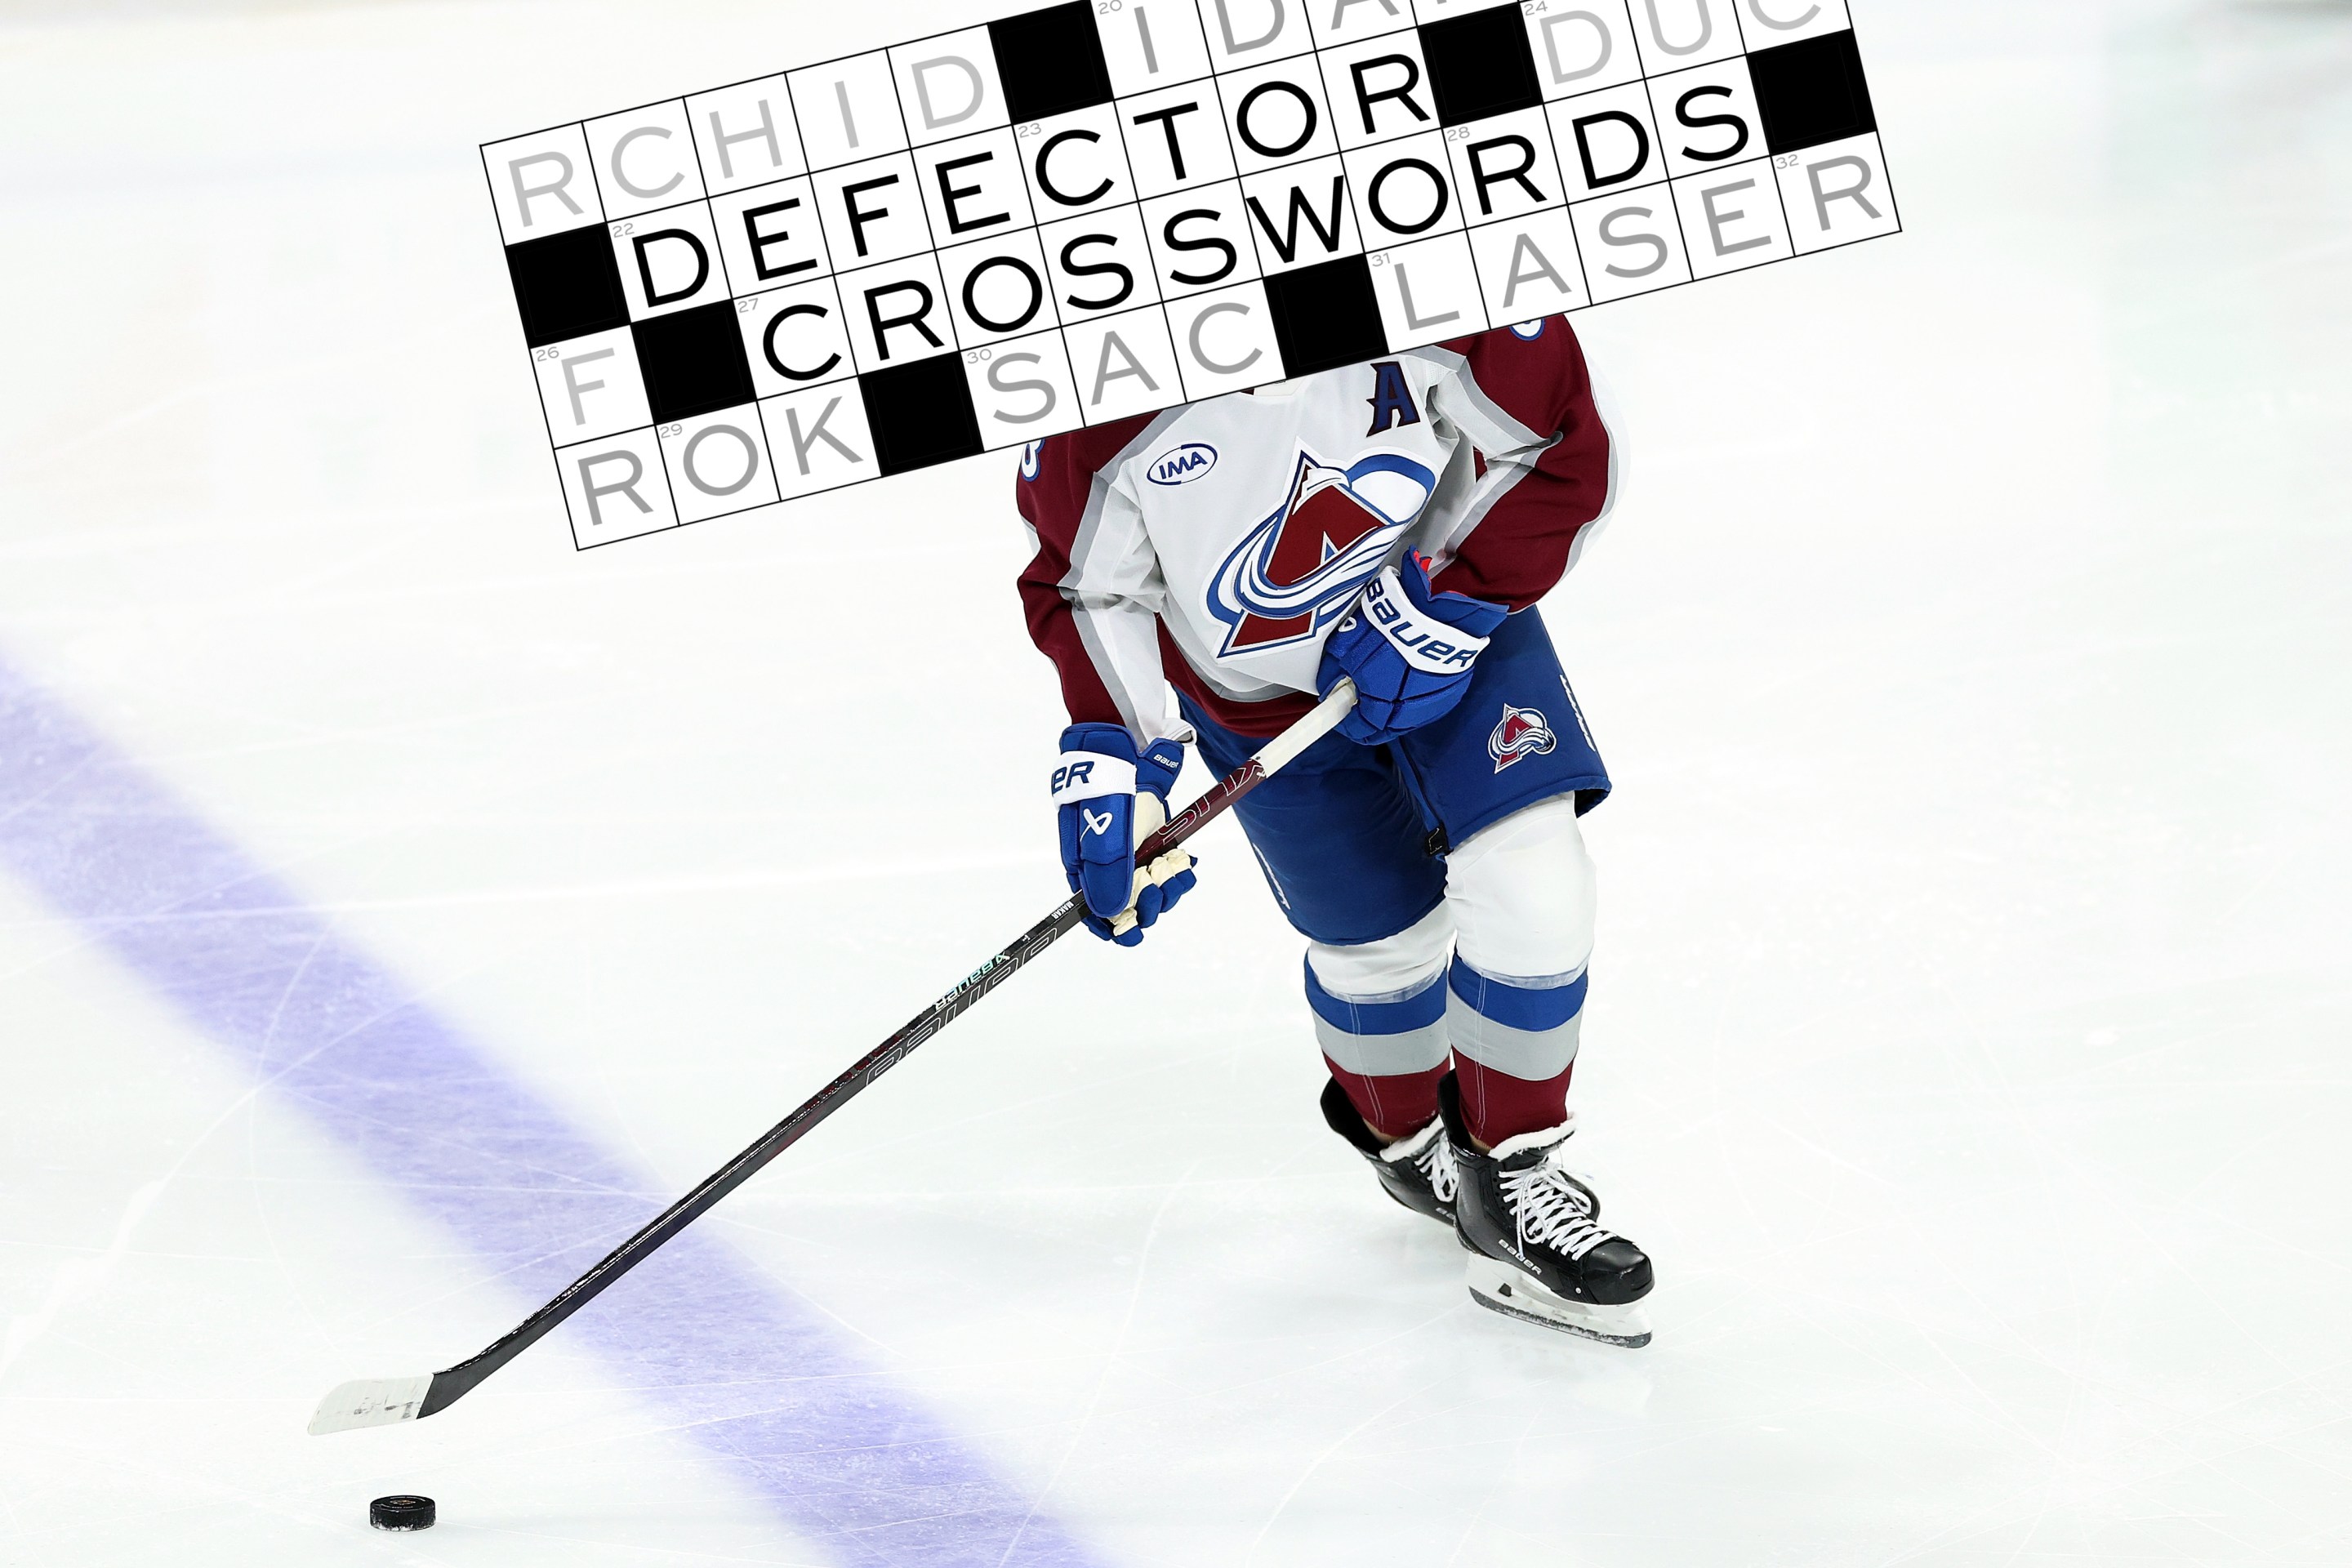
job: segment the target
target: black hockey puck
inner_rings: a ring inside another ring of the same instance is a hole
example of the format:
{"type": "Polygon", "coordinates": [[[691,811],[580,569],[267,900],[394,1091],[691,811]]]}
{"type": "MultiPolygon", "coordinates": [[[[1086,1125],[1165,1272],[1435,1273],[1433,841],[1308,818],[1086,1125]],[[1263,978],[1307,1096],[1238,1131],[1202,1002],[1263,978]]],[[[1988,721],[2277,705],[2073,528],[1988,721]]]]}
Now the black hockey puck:
{"type": "Polygon", "coordinates": [[[430,1529],[436,1521],[436,1503],[430,1498],[413,1495],[394,1495],[375,1499],[370,1503],[369,1515],[371,1526],[382,1530],[408,1531],[430,1529]]]}

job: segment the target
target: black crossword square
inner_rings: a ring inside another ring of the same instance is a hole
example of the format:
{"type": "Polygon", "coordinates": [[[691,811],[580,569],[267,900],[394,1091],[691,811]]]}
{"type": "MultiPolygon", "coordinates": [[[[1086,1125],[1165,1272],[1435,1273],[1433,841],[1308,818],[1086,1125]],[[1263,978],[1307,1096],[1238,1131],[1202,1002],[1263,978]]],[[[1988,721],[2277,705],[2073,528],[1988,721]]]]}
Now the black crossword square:
{"type": "Polygon", "coordinates": [[[1372,359],[1389,352],[1367,258],[1359,254],[1268,277],[1264,281],[1286,377],[1296,377],[1372,359]]]}
{"type": "Polygon", "coordinates": [[[1109,101],[1113,97],[1108,70],[1094,20],[1094,0],[1075,0],[1071,3],[1045,8],[988,24],[991,42],[1010,117],[1016,123],[1046,118],[1109,101]]]}
{"type": "Polygon", "coordinates": [[[881,475],[889,476],[980,453],[984,447],[961,355],[948,353],[860,375],[858,381],[881,475]]]}
{"type": "Polygon", "coordinates": [[[1778,155],[1876,132],[1874,109],[1853,32],[1843,31],[1751,53],[1748,60],[1769,153],[1778,155]]]}
{"type": "Polygon", "coordinates": [[[1518,6],[1506,5],[1422,26],[1418,30],[1441,122],[1447,127],[1538,105],[1543,100],[1530,45],[1518,6]]]}
{"type": "Polygon", "coordinates": [[[752,402],[756,396],[734,303],[726,300],[635,323],[632,331],[652,417],[656,423],[679,419],[752,402]]]}
{"type": "Polygon", "coordinates": [[[534,348],[628,324],[627,308],[618,268],[605,228],[600,224],[509,246],[505,255],[529,345],[534,348]]]}

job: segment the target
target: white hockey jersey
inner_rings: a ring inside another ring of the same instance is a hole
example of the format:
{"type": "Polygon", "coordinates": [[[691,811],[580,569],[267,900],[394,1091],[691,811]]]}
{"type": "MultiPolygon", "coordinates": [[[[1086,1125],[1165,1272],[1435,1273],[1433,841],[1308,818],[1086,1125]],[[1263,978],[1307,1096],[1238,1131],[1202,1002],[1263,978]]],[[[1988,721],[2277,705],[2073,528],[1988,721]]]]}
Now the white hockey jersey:
{"type": "Polygon", "coordinates": [[[1580,350],[1565,320],[1553,318],[1046,439],[1024,451],[1017,500],[1037,548],[1020,581],[1033,637],[1058,666],[1072,721],[1118,721],[1143,739],[1184,731],[1168,710],[1163,682],[1171,682],[1211,718],[1244,735],[1275,734],[1311,704],[1324,639],[1377,571],[1416,546],[1435,563],[1437,586],[1524,608],[1551,588],[1610,509],[1617,488],[1618,450],[1598,411],[1580,350]]]}

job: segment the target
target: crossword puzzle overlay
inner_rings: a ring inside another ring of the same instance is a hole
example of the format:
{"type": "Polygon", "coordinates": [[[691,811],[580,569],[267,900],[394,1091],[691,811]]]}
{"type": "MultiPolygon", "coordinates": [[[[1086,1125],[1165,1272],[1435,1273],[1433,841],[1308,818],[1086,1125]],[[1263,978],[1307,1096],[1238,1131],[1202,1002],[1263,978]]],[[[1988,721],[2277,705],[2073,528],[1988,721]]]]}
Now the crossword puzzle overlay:
{"type": "Polygon", "coordinates": [[[1096,424],[1896,232],[1898,216],[1844,0],[1080,0],[485,145],[482,152],[576,542],[582,548],[744,510],[1096,424]]]}

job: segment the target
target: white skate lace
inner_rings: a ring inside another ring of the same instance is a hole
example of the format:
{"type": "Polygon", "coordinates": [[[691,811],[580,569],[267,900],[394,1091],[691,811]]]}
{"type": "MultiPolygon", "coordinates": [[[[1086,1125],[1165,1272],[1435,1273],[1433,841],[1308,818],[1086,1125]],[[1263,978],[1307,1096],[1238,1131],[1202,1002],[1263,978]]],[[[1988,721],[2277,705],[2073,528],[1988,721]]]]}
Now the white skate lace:
{"type": "Polygon", "coordinates": [[[1385,1161],[1408,1163],[1420,1172],[1438,1201],[1451,1205],[1457,1192],[1457,1175],[1452,1149],[1441,1120],[1433,1119],[1421,1132],[1392,1145],[1381,1155],[1385,1161]]]}
{"type": "Polygon", "coordinates": [[[1448,1138],[1442,1128],[1426,1146],[1412,1156],[1413,1162],[1426,1178],[1436,1199],[1449,1205],[1454,1202],[1457,1189],[1457,1177],[1454,1161],[1448,1138]]]}
{"type": "Polygon", "coordinates": [[[1521,1248],[1531,1242],[1549,1247],[1576,1260],[1612,1235],[1594,1222],[1592,1200],[1585,1191],[1553,1163],[1558,1154],[1522,1170],[1500,1172],[1500,1184],[1505,1199],[1514,1210],[1521,1248]]]}

